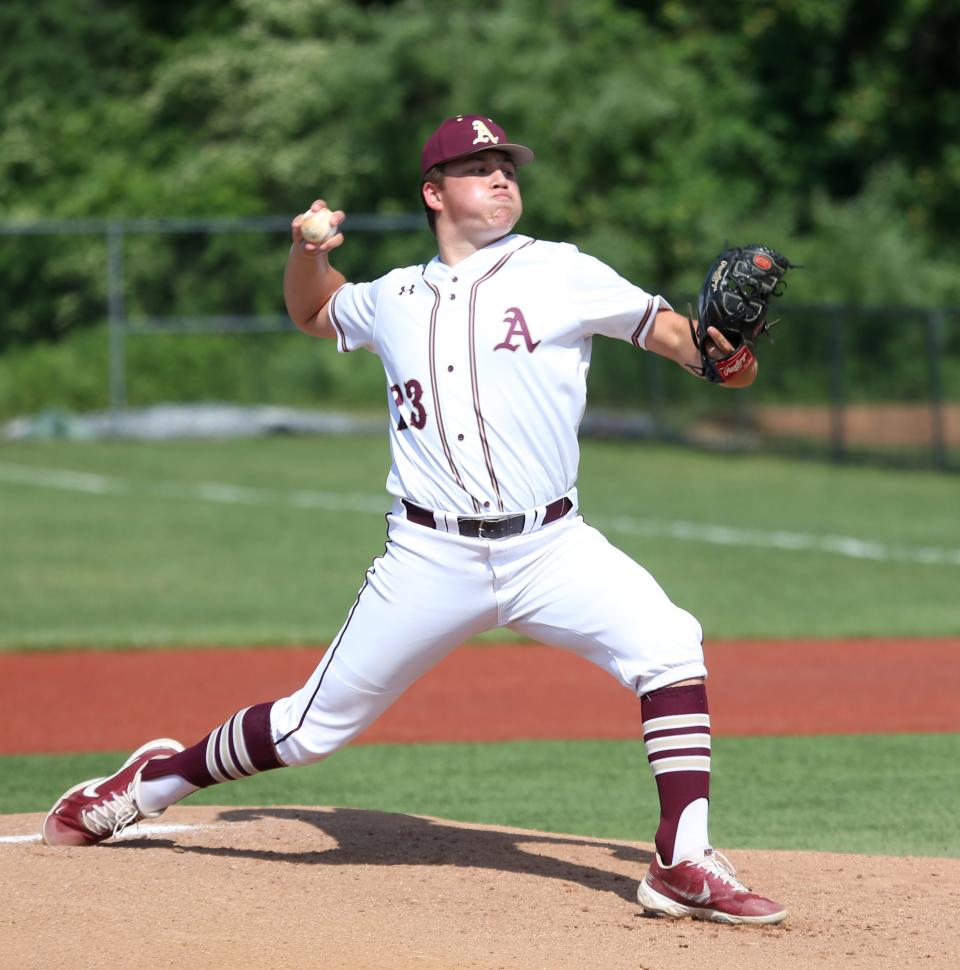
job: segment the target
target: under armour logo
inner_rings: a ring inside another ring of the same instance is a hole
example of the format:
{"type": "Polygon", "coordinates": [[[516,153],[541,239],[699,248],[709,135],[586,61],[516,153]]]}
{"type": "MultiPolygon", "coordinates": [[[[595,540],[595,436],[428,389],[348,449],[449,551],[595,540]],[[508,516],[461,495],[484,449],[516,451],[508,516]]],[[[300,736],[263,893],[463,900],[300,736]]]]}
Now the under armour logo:
{"type": "Polygon", "coordinates": [[[399,295],[412,295],[414,291],[414,284],[411,284],[409,287],[402,285],[399,291],[399,295]]]}
{"type": "Polygon", "coordinates": [[[540,344],[541,340],[533,341],[523,314],[519,308],[513,307],[507,310],[503,322],[509,324],[509,329],[503,341],[495,346],[493,350],[504,349],[512,351],[519,349],[519,344],[514,345],[512,342],[515,337],[522,337],[529,353],[533,352],[540,344]]]}
{"type": "Polygon", "coordinates": [[[473,120],[472,126],[476,135],[472,144],[499,144],[499,138],[493,134],[485,124],[480,120],[473,120]]]}

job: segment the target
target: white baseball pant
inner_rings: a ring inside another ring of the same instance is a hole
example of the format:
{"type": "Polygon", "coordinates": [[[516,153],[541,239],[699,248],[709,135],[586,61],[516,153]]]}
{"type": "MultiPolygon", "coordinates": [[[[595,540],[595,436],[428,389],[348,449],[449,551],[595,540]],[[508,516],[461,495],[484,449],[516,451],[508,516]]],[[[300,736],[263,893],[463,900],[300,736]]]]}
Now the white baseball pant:
{"type": "Polygon", "coordinates": [[[572,651],[609,672],[638,696],[688,678],[705,676],[700,625],[692,615],[674,605],[653,577],[575,513],[527,534],[493,540],[467,538],[407,521],[400,507],[388,516],[388,537],[384,554],[374,561],[344,625],[305,686],[275,703],[271,713],[271,729],[280,759],[289,766],[319,761],[354,739],[422,675],[466,640],[489,629],[505,627],[529,638],[572,651]]]}

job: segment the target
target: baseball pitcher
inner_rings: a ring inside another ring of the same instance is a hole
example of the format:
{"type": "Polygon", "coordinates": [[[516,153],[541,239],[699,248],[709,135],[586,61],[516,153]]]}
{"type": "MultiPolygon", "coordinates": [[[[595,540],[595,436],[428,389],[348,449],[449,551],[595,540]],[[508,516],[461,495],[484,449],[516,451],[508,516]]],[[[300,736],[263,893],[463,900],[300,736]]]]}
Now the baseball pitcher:
{"type": "Polygon", "coordinates": [[[698,377],[730,387],[747,386],[757,374],[756,341],[766,326],[766,305],[791,264],[772,248],[750,246],[721,253],[706,275],[695,321],[570,244],[538,240],[513,232],[523,210],[518,173],[535,155],[485,115],[460,115],[445,120],[425,142],[420,164],[422,202],[439,251],[428,264],[398,268],[369,283],[348,283],[328,258],[343,242],[344,214],[318,200],[292,222],[292,244],[283,281],[288,313],[304,334],[335,341],[339,353],[371,352],[383,362],[392,461],[386,485],[392,498],[384,553],[373,562],[343,625],[307,683],[289,697],[243,709],[190,748],[166,738],[144,744],[112,777],[85,781],[63,794],[45,819],[42,836],[48,845],[94,845],[200,789],[270,769],[318,762],[358,736],[417,679],[465,640],[498,626],[567,650],[602,668],[638,697],[645,747],[661,801],[655,858],[638,889],[638,901],[647,912],[736,923],[777,923],[787,916],[783,906],[747,889],[708,837],[711,736],[700,625],[692,615],[672,602],[649,572],[610,543],[577,512],[578,439],[594,336],[611,338],[666,357],[698,377]]]}

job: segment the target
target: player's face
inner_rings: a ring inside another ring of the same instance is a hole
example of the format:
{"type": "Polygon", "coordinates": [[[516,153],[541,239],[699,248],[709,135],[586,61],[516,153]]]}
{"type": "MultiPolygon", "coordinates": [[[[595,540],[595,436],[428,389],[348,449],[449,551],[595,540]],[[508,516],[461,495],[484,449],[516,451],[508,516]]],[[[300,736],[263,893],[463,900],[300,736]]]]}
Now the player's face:
{"type": "Polygon", "coordinates": [[[494,150],[486,150],[475,155],[449,162],[443,166],[444,181],[439,193],[443,208],[444,218],[469,234],[478,233],[494,239],[509,232],[519,219],[522,212],[522,203],[515,165],[505,153],[494,150]]]}

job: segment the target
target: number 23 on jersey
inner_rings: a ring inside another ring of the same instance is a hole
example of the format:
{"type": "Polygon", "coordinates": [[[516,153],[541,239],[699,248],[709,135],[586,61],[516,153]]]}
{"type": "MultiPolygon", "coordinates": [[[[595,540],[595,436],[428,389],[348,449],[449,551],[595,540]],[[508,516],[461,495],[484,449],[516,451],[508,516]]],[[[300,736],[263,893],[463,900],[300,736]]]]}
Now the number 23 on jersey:
{"type": "Polygon", "coordinates": [[[393,384],[390,389],[394,397],[395,402],[400,413],[399,421],[397,426],[398,430],[405,430],[411,426],[415,429],[420,430],[424,428],[427,420],[427,413],[422,403],[423,389],[419,381],[414,378],[405,382],[402,386],[398,384],[393,384]],[[402,412],[405,399],[409,404],[411,410],[409,425],[402,412]]]}

